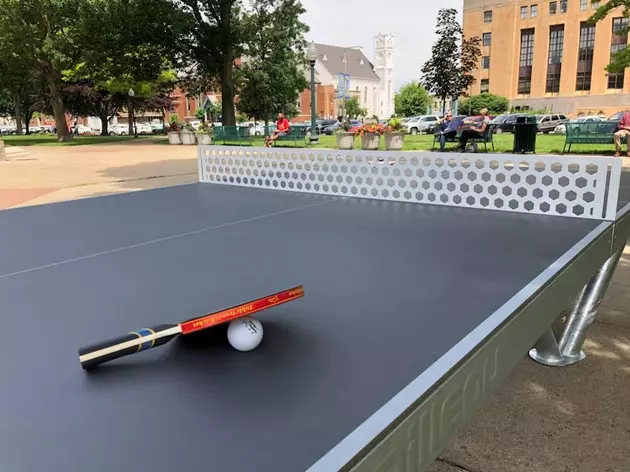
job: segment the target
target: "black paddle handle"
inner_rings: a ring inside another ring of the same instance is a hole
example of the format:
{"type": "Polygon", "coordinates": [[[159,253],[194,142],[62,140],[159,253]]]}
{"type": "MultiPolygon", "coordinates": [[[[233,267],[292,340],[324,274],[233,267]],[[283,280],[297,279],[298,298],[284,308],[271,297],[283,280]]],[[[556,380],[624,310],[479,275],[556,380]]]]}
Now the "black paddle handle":
{"type": "Polygon", "coordinates": [[[85,370],[91,369],[101,364],[112,360],[156,347],[165,344],[178,335],[180,333],[168,334],[159,337],[159,334],[176,327],[178,325],[169,325],[163,324],[148,328],[144,328],[131,333],[87,346],[83,347],[78,350],[80,363],[85,370]],[[132,341],[139,341],[129,346],[128,343],[132,341]]]}

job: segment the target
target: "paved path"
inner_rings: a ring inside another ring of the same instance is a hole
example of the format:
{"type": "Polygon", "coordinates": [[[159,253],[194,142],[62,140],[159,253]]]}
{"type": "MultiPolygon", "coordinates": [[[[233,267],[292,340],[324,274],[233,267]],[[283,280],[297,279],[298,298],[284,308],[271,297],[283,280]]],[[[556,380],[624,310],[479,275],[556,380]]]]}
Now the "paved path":
{"type": "MultiPolygon", "coordinates": [[[[630,472],[630,250],[626,249],[597,321],[591,330],[586,347],[588,358],[580,364],[561,369],[543,367],[525,358],[503,386],[493,394],[468,427],[454,438],[450,449],[445,450],[431,472],[630,472]]],[[[69,147],[31,147],[11,157],[9,162],[0,162],[0,208],[44,203],[187,183],[197,180],[196,148],[138,143],[69,147]]]]}
{"type": "Polygon", "coordinates": [[[36,146],[25,148],[26,154],[13,158],[6,162],[0,162],[0,208],[47,203],[64,200],[180,184],[195,181],[197,177],[196,146],[173,146],[139,143],[131,145],[112,144],[68,147],[50,146],[36,146]]]}

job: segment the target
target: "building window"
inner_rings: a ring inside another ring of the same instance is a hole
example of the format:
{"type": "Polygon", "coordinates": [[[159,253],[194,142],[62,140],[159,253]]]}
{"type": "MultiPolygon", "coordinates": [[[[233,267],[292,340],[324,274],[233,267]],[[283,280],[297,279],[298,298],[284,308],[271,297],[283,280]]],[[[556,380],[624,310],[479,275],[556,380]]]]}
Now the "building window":
{"type": "Polygon", "coordinates": [[[578,60],[576,83],[576,91],[588,91],[591,87],[591,82],[595,36],[595,26],[586,22],[582,22],[580,25],[580,32],[578,60]]]}
{"type": "Polygon", "coordinates": [[[567,0],[560,0],[560,13],[566,13],[567,11],[567,0]]]}
{"type": "Polygon", "coordinates": [[[480,91],[481,93],[485,93],[489,92],[489,79],[481,79],[480,86],[480,91]]]}
{"type": "Polygon", "coordinates": [[[563,54],[564,32],[564,25],[555,25],[550,27],[548,64],[546,82],[546,93],[559,93],[562,61],[563,54]]]}
{"type": "Polygon", "coordinates": [[[491,23],[492,21],[492,12],[491,10],[489,11],[484,11],[484,23],[491,23]]]}
{"type": "Polygon", "coordinates": [[[580,26],[580,30],[579,49],[578,59],[580,62],[585,61],[592,61],[593,59],[595,38],[595,26],[590,24],[586,22],[582,22],[580,26]]]}
{"type": "Polygon", "coordinates": [[[588,6],[588,4],[589,0],[580,0],[580,10],[582,11],[587,10],[588,6]]]}
{"type": "Polygon", "coordinates": [[[599,8],[600,4],[600,1],[598,0],[593,0],[591,4],[592,8],[595,9],[599,8]]]}
{"type": "Polygon", "coordinates": [[[534,40],[534,29],[526,29],[521,31],[521,39],[520,52],[519,67],[518,90],[518,94],[531,94],[531,89],[532,67],[533,62],[534,40]]]}
{"type": "Polygon", "coordinates": [[[538,15],[538,5],[536,4],[530,6],[530,15],[532,18],[536,18],[538,15]]]}
{"type": "MultiPolygon", "coordinates": [[[[616,18],[613,18],[612,25],[612,35],[611,42],[610,61],[612,62],[614,54],[623,50],[627,47],[629,19],[627,18],[620,17],[616,18]]],[[[608,78],[608,89],[623,89],[623,85],[625,77],[625,70],[617,73],[609,73],[608,78]]]]}
{"type": "Polygon", "coordinates": [[[551,15],[555,15],[557,12],[557,2],[555,1],[551,1],[549,4],[549,14],[551,15]]]}
{"type": "Polygon", "coordinates": [[[520,18],[522,19],[526,19],[528,15],[528,10],[527,6],[521,6],[520,13],[520,18]]]}
{"type": "Polygon", "coordinates": [[[489,32],[487,33],[483,33],[482,38],[482,43],[484,47],[488,47],[491,46],[491,33],[489,32]]]}
{"type": "Polygon", "coordinates": [[[627,42],[627,30],[629,25],[629,18],[622,17],[613,18],[612,25],[612,34],[618,36],[623,34],[626,38],[625,42],[627,42]]]}
{"type": "Polygon", "coordinates": [[[576,91],[589,91],[591,87],[592,71],[577,72],[576,87],[576,91]]]}
{"type": "Polygon", "coordinates": [[[490,56],[483,56],[482,59],[482,69],[489,69],[490,67],[490,56]]]}

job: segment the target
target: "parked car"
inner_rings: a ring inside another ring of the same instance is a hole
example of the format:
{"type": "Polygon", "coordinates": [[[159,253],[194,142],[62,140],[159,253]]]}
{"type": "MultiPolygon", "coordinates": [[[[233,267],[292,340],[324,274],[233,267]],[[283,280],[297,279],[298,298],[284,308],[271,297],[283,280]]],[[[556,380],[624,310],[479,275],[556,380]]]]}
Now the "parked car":
{"type": "Polygon", "coordinates": [[[435,115],[428,115],[424,116],[410,117],[408,121],[403,124],[407,127],[407,133],[414,135],[425,132],[430,133],[434,131],[436,127],[439,117],[435,115]]]}
{"type": "Polygon", "coordinates": [[[108,126],[108,132],[110,136],[121,136],[128,135],[128,124],[117,124],[113,125],[108,126]]]}
{"type": "Polygon", "coordinates": [[[553,131],[560,125],[569,120],[564,114],[550,114],[546,115],[537,115],[538,131],[547,134],[553,131]]]}
{"type": "Polygon", "coordinates": [[[525,114],[503,114],[505,115],[500,115],[493,119],[491,123],[495,126],[494,133],[498,134],[507,133],[514,133],[514,127],[519,117],[526,116],[525,114]]]}
{"type": "Polygon", "coordinates": [[[621,118],[625,112],[623,111],[619,112],[618,112],[611,116],[606,119],[606,121],[620,121],[621,119],[621,118]]]}
{"type": "MultiPolygon", "coordinates": [[[[576,119],[570,120],[567,122],[572,123],[580,124],[582,123],[586,124],[591,123],[595,123],[600,122],[605,120],[599,117],[595,116],[589,116],[587,117],[579,117],[576,119]]],[[[557,126],[554,130],[554,134],[566,134],[566,122],[557,126]]]]}
{"type": "MultiPolygon", "coordinates": [[[[341,126],[342,125],[340,122],[336,122],[332,125],[327,127],[323,130],[323,134],[330,135],[334,134],[341,126]]],[[[350,120],[351,127],[355,127],[360,126],[361,122],[358,120],[350,120]]]]}
{"type": "Polygon", "coordinates": [[[136,123],[135,125],[137,134],[142,135],[149,135],[153,134],[153,130],[152,126],[148,123],[136,123]]]}
{"type": "Polygon", "coordinates": [[[72,132],[73,134],[84,135],[90,135],[94,134],[93,130],[87,126],[78,124],[76,127],[76,132],[73,127],[72,132]]]}
{"type": "Polygon", "coordinates": [[[163,134],[164,130],[164,125],[161,123],[151,123],[150,126],[151,126],[152,134],[163,134]]]}

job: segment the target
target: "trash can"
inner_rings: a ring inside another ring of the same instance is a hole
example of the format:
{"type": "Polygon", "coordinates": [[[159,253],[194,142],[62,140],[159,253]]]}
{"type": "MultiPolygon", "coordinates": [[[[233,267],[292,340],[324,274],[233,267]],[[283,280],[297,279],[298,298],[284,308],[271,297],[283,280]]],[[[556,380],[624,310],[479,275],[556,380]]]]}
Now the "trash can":
{"type": "Polygon", "coordinates": [[[535,116],[523,116],[517,117],[517,121],[514,127],[514,136],[513,153],[535,153],[536,145],[536,139],[538,130],[535,116]]]}

